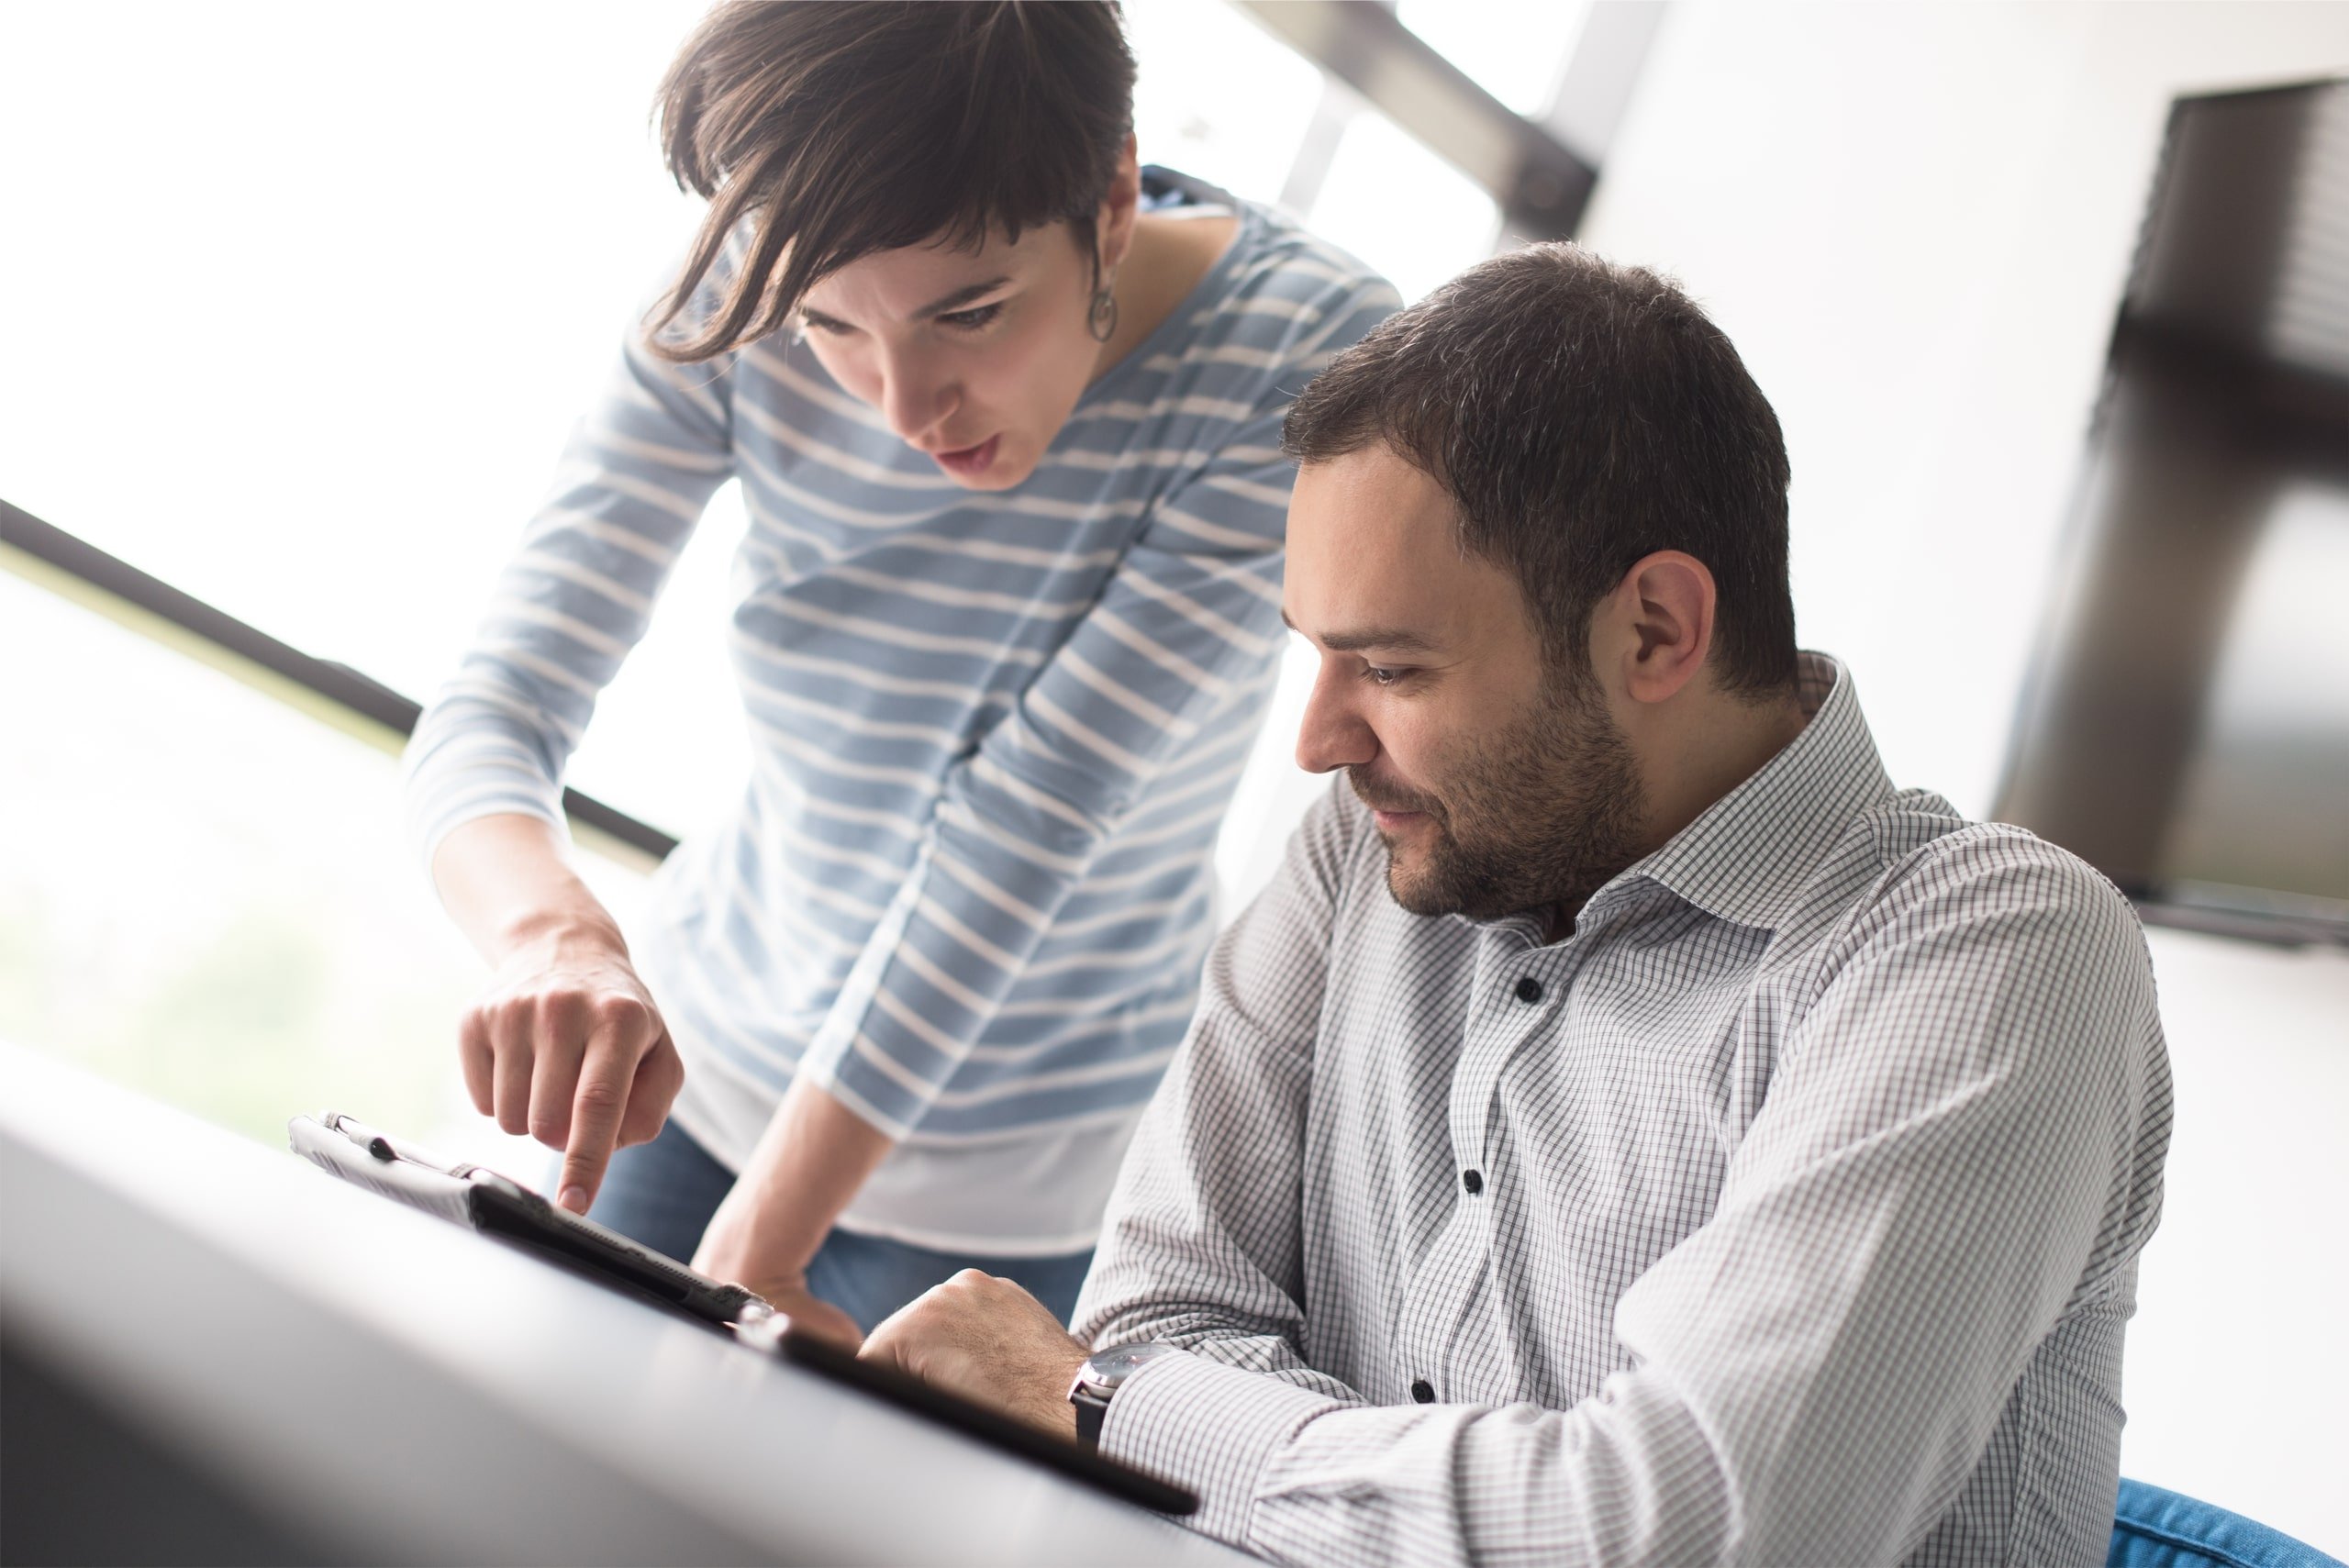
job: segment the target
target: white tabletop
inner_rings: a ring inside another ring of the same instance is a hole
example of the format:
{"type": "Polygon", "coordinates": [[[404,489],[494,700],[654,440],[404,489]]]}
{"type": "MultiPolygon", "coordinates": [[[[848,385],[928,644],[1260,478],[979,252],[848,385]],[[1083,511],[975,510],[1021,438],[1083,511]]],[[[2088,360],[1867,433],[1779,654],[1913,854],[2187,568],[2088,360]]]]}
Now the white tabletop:
{"type": "Polygon", "coordinates": [[[0,1044],[0,1319],[11,1345],[59,1369],[275,1517],[366,1562],[1245,1562],[1251,1561],[1153,1515],[467,1231],[340,1183],[288,1152],[259,1146],[35,1054],[0,1044]]]}

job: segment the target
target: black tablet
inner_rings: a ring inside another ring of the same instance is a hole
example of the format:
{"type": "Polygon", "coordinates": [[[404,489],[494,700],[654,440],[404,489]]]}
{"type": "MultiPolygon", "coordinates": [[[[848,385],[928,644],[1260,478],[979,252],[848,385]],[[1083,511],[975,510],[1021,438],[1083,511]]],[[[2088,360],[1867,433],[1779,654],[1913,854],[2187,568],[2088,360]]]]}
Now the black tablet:
{"type": "Polygon", "coordinates": [[[752,1292],[698,1274],[677,1262],[553,1204],[533,1190],[477,1164],[453,1163],[330,1110],[317,1117],[295,1116],[287,1125],[293,1151],[353,1184],[505,1240],[594,1279],[733,1334],[747,1344],[1158,1511],[1183,1516],[1197,1510],[1197,1497],[1179,1486],[1050,1435],[894,1370],[864,1362],[826,1340],[791,1330],[787,1320],[752,1292]]]}
{"type": "Polygon", "coordinates": [[[295,1116],[287,1124],[293,1151],[353,1184],[509,1241],[713,1326],[729,1327],[773,1315],[765,1300],[743,1288],[697,1274],[676,1261],[555,1205],[527,1186],[476,1164],[445,1162],[406,1140],[397,1140],[347,1116],[328,1110],[317,1117],[295,1116]]]}

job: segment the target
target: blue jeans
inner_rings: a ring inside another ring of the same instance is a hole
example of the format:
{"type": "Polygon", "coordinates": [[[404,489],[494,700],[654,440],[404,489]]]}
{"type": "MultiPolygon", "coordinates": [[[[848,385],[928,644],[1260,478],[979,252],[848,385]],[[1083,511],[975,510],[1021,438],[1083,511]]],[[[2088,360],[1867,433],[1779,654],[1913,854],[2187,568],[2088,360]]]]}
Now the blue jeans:
{"type": "MultiPolygon", "coordinates": [[[[965,1267],[1013,1279],[1067,1322],[1092,1257],[1092,1251],[1039,1259],[949,1253],[834,1229],[810,1262],[806,1278],[811,1294],[842,1309],[867,1332],[899,1307],[965,1267]]],[[[672,1120],[653,1141],[617,1151],[589,1215],[595,1221],[675,1259],[689,1262],[714,1212],[736,1177],[672,1120]]]]}

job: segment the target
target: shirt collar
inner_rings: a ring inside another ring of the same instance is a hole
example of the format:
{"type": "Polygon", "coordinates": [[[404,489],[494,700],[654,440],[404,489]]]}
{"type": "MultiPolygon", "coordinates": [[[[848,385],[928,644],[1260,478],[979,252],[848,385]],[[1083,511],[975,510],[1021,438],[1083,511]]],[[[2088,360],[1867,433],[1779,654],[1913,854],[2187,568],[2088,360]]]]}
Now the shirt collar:
{"type": "MultiPolygon", "coordinates": [[[[1738,924],[1776,930],[1813,871],[1856,816],[1894,794],[1859,704],[1852,678],[1839,661],[1821,653],[1798,654],[1798,695],[1809,719],[1802,732],[1774,757],[1655,851],[1616,878],[1610,889],[1642,878],[1660,884],[1711,916],[1738,924]]],[[[1611,901],[1603,889],[1592,904],[1611,901]]]]}

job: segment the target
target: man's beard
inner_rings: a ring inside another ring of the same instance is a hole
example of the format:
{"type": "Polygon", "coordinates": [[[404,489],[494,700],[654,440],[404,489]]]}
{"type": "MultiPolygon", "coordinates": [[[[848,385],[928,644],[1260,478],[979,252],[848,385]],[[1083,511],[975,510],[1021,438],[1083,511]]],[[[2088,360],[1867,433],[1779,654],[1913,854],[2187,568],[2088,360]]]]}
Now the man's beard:
{"type": "Polygon", "coordinates": [[[1404,795],[1349,772],[1349,782],[1364,803],[1377,809],[1427,813],[1426,839],[1408,867],[1389,840],[1389,892],[1399,906],[1419,916],[1458,914],[1483,920],[1538,909],[1556,909],[1569,917],[1593,892],[1638,858],[1642,788],[1635,758],[1587,674],[1549,677],[1542,699],[1497,734],[1464,749],[1426,794],[1404,795]]]}

